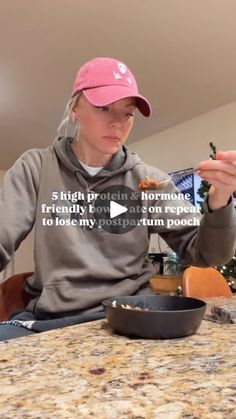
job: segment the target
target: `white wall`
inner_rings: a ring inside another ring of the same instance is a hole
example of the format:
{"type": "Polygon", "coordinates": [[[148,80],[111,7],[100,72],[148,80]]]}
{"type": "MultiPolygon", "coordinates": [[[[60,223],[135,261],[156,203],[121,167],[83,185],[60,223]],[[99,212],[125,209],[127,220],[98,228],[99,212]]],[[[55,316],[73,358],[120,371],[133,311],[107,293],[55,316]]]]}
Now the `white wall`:
{"type": "Polygon", "coordinates": [[[209,158],[210,149],[208,143],[213,142],[216,146],[218,150],[236,149],[236,101],[223,107],[218,108],[210,112],[204,114],[196,118],[191,119],[181,124],[140,141],[131,144],[129,148],[138,153],[141,158],[147,163],[153,166],[158,167],[166,172],[175,171],[189,167],[194,167],[198,165],[199,161],[209,158]]]}

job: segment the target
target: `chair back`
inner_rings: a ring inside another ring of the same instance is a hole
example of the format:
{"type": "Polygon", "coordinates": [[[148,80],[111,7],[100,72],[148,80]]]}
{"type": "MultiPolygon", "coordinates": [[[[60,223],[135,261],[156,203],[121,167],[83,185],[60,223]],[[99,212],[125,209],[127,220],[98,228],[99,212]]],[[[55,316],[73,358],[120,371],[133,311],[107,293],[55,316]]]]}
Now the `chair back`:
{"type": "Polygon", "coordinates": [[[25,291],[23,287],[25,282],[26,278],[33,274],[33,272],[26,272],[24,273],[20,273],[12,276],[6,279],[0,283],[0,321],[9,320],[10,316],[18,309],[25,308],[32,297],[32,296],[25,291]]]}
{"type": "Polygon", "coordinates": [[[183,274],[182,288],[183,290],[183,296],[190,297],[217,297],[219,296],[232,297],[232,293],[225,279],[221,273],[217,269],[213,268],[202,268],[191,266],[185,270],[183,274]]]}

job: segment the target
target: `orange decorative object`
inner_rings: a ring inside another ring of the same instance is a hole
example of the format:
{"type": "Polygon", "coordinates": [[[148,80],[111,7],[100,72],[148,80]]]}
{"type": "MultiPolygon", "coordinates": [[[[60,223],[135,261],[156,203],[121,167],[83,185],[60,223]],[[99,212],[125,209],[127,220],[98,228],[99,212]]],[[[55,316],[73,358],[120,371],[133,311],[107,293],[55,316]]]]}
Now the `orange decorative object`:
{"type": "Polygon", "coordinates": [[[218,297],[223,296],[228,297],[232,297],[232,293],[225,279],[221,273],[217,269],[213,268],[202,268],[191,266],[185,270],[183,274],[182,286],[183,292],[183,296],[190,297],[202,298],[207,297],[218,297]]]}

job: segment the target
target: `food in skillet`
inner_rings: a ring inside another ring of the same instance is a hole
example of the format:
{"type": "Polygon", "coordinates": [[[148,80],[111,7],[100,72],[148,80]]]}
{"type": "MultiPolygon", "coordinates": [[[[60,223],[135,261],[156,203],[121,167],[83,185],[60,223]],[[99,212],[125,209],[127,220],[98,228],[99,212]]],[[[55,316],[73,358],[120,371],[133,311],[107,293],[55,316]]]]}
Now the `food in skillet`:
{"type": "MultiPolygon", "coordinates": [[[[120,307],[124,309],[134,310],[139,311],[150,311],[146,308],[142,308],[138,306],[131,306],[128,304],[121,304],[120,307]]],[[[118,307],[117,304],[116,300],[115,299],[112,303],[112,307],[118,307]]]]}

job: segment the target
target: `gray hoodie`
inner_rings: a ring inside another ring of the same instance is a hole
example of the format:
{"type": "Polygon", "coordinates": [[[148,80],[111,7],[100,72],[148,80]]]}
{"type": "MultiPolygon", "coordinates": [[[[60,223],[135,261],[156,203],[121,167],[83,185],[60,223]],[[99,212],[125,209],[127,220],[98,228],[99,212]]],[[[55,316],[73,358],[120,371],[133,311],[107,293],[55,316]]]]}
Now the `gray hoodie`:
{"type": "MultiPolygon", "coordinates": [[[[184,263],[202,266],[212,266],[228,262],[235,252],[236,223],[234,206],[231,202],[227,207],[204,215],[201,220],[200,226],[192,225],[191,219],[200,220],[200,215],[191,213],[191,204],[181,199],[168,199],[179,193],[173,183],[168,184],[164,191],[167,195],[165,201],[152,196],[143,198],[143,206],[161,207],[162,212],[148,214],[147,218],[152,220],[152,226],[140,225],[123,234],[113,234],[101,228],[85,226],[55,225],[55,218],[65,215],[43,211],[53,205],[71,205],[71,202],[51,198],[59,196],[61,192],[81,195],[85,198],[85,202],[75,202],[86,208],[86,197],[92,191],[98,194],[108,187],[114,185],[125,185],[138,192],[140,180],[147,176],[161,180],[167,179],[167,175],[157,169],[146,164],[134,153],[123,146],[107,166],[94,176],[90,176],[80,164],[72,150],[70,139],[59,138],[47,149],[33,149],[25,152],[5,175],[4,184],[0,197],[0,258],[1,270],[5,267],[15,250],[35,225],[35,272],[27,281],[26,290],[34,296],[27,307],[40,319],[53,318],[80,313],[87,313],[101,310],[101,301],[106,298],[138,293],[141,288],[146,286],[153,274],[152,265],[147,261],[150,233],[159,233],[168,244],[181,258],[184,263]],[[174,207],[190,208],[186,212],[166,214],[164,209],[174,207]],[[170,228],[167,224],[169,218],[177,220],[177,225],[170,228]],[[43,225],[43,220],[53,220],[53,225],[43,225]],[[160,217],[164,220],[163,224],[155,223],[160,217]]],[[[80,218],[94,218],[87,210],[80,218]]]]}

